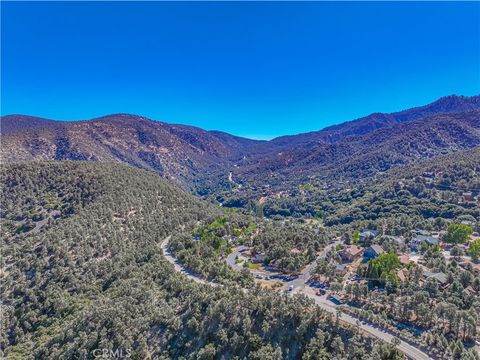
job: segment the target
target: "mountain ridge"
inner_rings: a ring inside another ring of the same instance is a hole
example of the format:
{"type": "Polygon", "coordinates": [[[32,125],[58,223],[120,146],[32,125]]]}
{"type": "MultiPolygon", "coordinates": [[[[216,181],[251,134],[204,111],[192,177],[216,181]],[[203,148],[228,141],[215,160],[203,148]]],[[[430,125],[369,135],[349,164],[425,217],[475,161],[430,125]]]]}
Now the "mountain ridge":
{"type": "Polygon", "coordinates": [[[262,142],[281,142],[283,139],[297,137],[307,137],[322,133],[328,133],[332,137],[331,131],[337,131],[343,128],[349,128],[354,124],[360,124],[368,127],[369,122],[379,125],[374,128],[392,125],[396,123],[408,121],[424,117],[433,113],[442,113],[461,112],[480,108],[480,95],[467,96],[451,94],[440,98],[434,102],[390,113],[375,112],[365,116],[328,126],[318,130],[314,130],[302,133],[282,135],[269,140],[258,140],[232,134],[219,130],[205,130],[196,126],[165,122],[151,119],[145,116],[127,113],[116,113],[104,115],[84,120],[73,120],[69,121],[49,119],[30,115],[16,114],[8,114],[0,117],[0,126],[3,134],[8,134],[25,128],[84,122],[92,122],[110,120],[134,119],[155,121],[162,124],[166,124],[174,126],[186,126],[214,133],[220,133],[227,134],[233,137],[262,142]],[[14,122],[21,122],[22,127],[19,128],[15,126],[14,122]]]}
{"type": "Polygon", "coordinates": [[[107,115],[89,120],[67,122],[17,115],[1,117],[2,137],[1,159],[5,162],[12,162],[36,160],[65,160],[114,161],[153,171],[190,189],[205,194],[229,183],[233,183],[228,174],[232,172],[238,182],[271,183],[271,173],[287,182],[289,178],[298,179],[311,176],[329,176],[334,179],[343,174],[351,178],[372,176],[377,172],[441,153],[471,148],[480,144],[480,97],[446,96],[430,104],[390,114],[375,113],[366,117],[337,125],[333,129],[282,137],[267,141],[247,139],[216,130],[209,131],[193,126],[156,121],[142,116],[124,113],[107,115]]]}

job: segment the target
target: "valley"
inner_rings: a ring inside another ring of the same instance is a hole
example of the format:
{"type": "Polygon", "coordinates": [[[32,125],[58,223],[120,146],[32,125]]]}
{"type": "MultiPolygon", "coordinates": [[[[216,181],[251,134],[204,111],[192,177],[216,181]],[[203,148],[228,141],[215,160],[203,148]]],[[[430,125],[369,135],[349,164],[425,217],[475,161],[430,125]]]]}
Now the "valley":
{"type": "Polygon", "coordinates": [[[86,121],[62,122],[20,115],[2,116],[1,224],[3,235],[1,281],[3,292],[2,355],[9,359],[42,358],[93,358],[97,348],[125,349],[135,358],[364,359],[478,359],[480,320],[480,235],[480,97],[448,96],[428,105],[390,114],[376,114],[315,132],[262,141],[246,139],[221,132],[159,122],[135,115],[117,114],[86,121]]]}

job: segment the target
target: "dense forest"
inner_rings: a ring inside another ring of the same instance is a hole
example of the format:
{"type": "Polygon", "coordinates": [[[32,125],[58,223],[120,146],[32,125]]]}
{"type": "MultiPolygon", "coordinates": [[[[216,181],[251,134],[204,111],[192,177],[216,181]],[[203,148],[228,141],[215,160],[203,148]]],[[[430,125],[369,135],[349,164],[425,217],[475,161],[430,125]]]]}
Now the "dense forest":
{"type": "MultiPolygon", "coordinates": [[[[480,157],[480,148],[468,150],[434,158],[419,163],[404,166],[380,173],[367,181],[361,179],[357,181],[339,181],[319,179],[312,179],[306,183],[294,178],[285,179],[281,191],[269,187],[244,184],[241,189],[233,188],[224,191],[218,190],[215,198],[227,207],[243,208],[252,213],[259,212],[263,215],[276,219],[284,217],[306,217],[322,219],[326,225],[347,224],[357,221],[372,220],[383,218],[396,218],[403,215],[414,216],[416,222],[438,217],[452,219],[459,216],[466,216],[480,218],[480,208],[475,202],[463,200],[463,193],[468,192],[478,193],[480,189],[480,165],[478,161],[480,157]]],[[[355,179],[355,173],[350,176],[355,179]]]]}
{"type": "MultiPolygon", "coordinates": [[[[287,359],[367,359],[400,359],[402,355],[390,345],[377,343],[351,328],[345,327],[330,315],[313,306],[308,298],[282,296],[254,286],[246,293],[234,285],[213,288],[191,282],[175,271],[163,256],[159,245],[168,235],[181,236],[182,232],[203,234],[202,224],[209,226],[220,216],[229,215],[167,183],[155,174],[117,164],[73,162],[46,162],[9,165],[3,168],[1,180],[2,220],[3,233],[1,282],[2,286],[2,329],[1,350],[4,357],[11,359],[93,359],[98,348],[125,352],[132,358],[173,358],[212,359],[216,358],[287,359]]],[[[238,219],[237,235],[255,230],[250,218],[238,219]]]]}

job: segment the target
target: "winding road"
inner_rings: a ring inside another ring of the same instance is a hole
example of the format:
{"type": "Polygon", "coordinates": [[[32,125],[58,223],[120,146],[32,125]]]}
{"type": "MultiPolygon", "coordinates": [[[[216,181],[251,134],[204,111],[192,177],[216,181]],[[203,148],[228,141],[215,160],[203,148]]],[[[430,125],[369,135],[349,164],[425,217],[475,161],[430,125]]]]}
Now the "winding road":
{"type": "Polygon", "coordinates": [[[216,287],[220,285],[212,281],[208,281],[199,277],[199,276],[193,273],[187,269],[182,266],[176,258],[174,258],[168,249],[168,244],[171,236],[169,236],[163,240],[160,246],[162,250],[163,254],[168,261],[173,264],[176,271],[182,273],[188,278],[198,283],[199,283],[216,287]]]}
{"type": "MultiPolygon", "coordinates": [[[[295,294],[300,293],[310,298],[320,307],[324,310],[335,315],[339,309],[335,304],[323,297],[316,296],[313,290],[304,286],[310,275],[310,270],[315,264],[311,264],[301,276],[295,280],[294,288],[291,294],[295,294]]],[[[385,342],[390,343],[395,337],[384,330],[369,324],[361,322],[359,319],[348,314],[341,313],[340,318],[342,321],[354,326],[385,342]]],[[[219,284],[211,281],[204,280],[183,267],[171,254],[168,249],[168,243],[171,237],[169,236],[162,241],[161,246],[164,255],[168,261],[174,265],[176,271],[182,273],[187,277],[195,282],[211,286],[219,286],[219,284]]],[[[405,354],[408,358],[416,360],[429,360],[434,359],[415,346],[397,338],[400,342],[397,348],[405,354]]],[[[238,272],[241,268],[234,262],[239,253],[245,249],[245,247],[239,247],[227,257],[227,262],[230,267],[238,272]]],[[[333,243],[326,248],[320,257],[325,254],[331,247],[337,244],[333,243]]]]}

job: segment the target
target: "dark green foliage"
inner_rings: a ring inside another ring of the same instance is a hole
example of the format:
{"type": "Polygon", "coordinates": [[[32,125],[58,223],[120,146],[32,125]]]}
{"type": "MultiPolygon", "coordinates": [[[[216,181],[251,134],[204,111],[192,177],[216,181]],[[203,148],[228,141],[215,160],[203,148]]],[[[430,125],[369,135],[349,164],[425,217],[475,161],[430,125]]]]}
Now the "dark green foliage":
{"type": "Polygon", "coordinates": [[[450,224],[447,229],[447,233],[444,238],[444,241],[453,244],[463,244],[468,241],[470,235],[472,234],[473,230],[470,226],[463,224],[450,224]]]}
{"type": "MultiPolygon", "coordinates": [[[[130,352],[131,358],[215,358],[281,356],[289,360],[322,351],[328,359],[337,353],[349,358],[367,358],[371,347],[375,355],[380,347],[350,330],[338,327],[326,313],[314,308],[307,298],[283,296],[253,287],[247,294],[233,286],[213,288],[191,282],[174,270],[161,253],[160,244],[167,235],[193,231],[200,221],[216,234],[228,224],[217,209],[164,182],[154,174],[114,164],[56,162],[51,163],[15,165],[5,168],[2,177],[3,200],[8,203],[2,221],[11,221],[12,217],[26,218],[32,204],[39,204],[49,197],[75,200],[58,206],[69,210],[37,232],[21,233],[7,232],[2,245],[3,257],[1,282],[2,288],[2,327],[1,348],[4,356],[13,359],[93,359],[95,349],[130,352]]],[[[242,231],[252,228],[248,219],[242,231]]]]}

